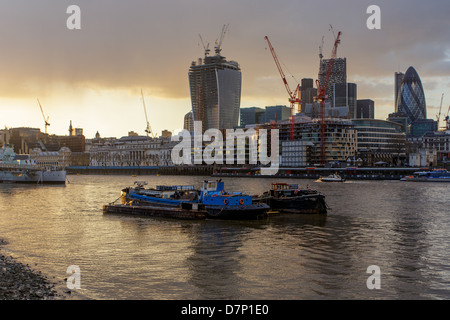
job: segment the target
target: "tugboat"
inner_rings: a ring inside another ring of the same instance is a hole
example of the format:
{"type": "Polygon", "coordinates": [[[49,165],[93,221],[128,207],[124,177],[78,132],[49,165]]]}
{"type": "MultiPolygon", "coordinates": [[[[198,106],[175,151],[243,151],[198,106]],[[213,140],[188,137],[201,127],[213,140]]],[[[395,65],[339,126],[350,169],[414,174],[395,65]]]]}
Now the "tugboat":
{"type": "Polygon", "coordinates": [[[241,194],[243,193],[229,193],[224,190],[224,182],[219,181],[204,181],[200,190],[196,190],[193,186],[157,186],[156,189],[144,189],[145,182],[134,182],[137,186],[133,188],[126,188],[122,190],[122,205],[126,204],[133,205],[147,205],[165,208],[169,208],[180,207],[184,208],[191,207],[201,208],[205,210],[207,218],[216,219],[254,219],[265,216],[270,208],[266,203],[253,203],[252,196],[241,194]]]}
{"type": "Polygon", "coordinates": [[[414,172],[413,175],[407,176],[404,177],[399,180],[404,181],[408,181],[429,182],[450,182],[450,172],[444,169],[435,169],[437,170],[429,171],[422,171],[414,172]]]}
{"type": "Polygon", "coordinates": [[[257,201],[266,203],[270,206],[272,210],[275,210],[281,213],[314,214],[327,214],[327,205],[325,201],[325,196],[320,193],[316,190],[313,190],[308,187],[305,189],[301,189],[297,184],[277,183],[272,183],[269,191],[264,193],[261,197],[256,197],[257,201]]]}
{"type": "Polygon", "coordinates": [[[270,209],[269,205],[262,203],[253,203],[253,197],[249,195],[245,195],[241,193],[229,193],[224,190],[224,183],[220,180],[216,181],[205,181],[204,180],[199,201],[205,206],[208,218],[217,219],[256,219],[265,216],[270,209]]]}

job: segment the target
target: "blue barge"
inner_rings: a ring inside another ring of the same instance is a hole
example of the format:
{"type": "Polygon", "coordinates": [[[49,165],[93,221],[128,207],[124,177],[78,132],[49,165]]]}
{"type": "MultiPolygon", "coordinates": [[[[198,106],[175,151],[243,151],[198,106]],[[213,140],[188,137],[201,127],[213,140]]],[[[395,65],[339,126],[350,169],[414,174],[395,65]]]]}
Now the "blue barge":
{"type": "Polygon", "coordinates": [[[145,182],[134,182],[137,186],[133,188],[126,188],[122,190],[122,205],[132,205],[136,206],[149,205],[164,208],[174,208],[178,207],[185,208],[194,208],[197,210],[204,210],[207,218],[216,219],[235,219],[239,220],[256,219],[265,216],[270,209],[269,205],[262,203],[254,203],[252,196],[234,192],[232,193],[225,191],[224,182],[220,180],[216,181],[204,181],[200,190],[194,188],[194,186],[158,186],[153,189],[148,189],[144,188],[145,182]]]}

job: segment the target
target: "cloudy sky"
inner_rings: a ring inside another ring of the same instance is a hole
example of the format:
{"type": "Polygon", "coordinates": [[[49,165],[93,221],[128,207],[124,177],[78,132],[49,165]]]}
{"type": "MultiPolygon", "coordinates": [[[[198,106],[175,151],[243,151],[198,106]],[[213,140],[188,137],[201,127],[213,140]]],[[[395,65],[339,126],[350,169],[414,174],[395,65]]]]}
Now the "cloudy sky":
{"type": "Polygon", "coordinates": [[[374,99],[377,118],[384,119],[394,108],[394,72],[405,71],[410,66],[414,66],[422,80],[427,101],[428,118],[436,119],[442,94],[444,98],[443,114],[447,112],[450,100],[450,2],[446,0],[369,0],[146,0],[20,0],[0,0],[0,126],[15,127],[24,126],[44,129],[44,122],[37,100],[41,102],[45,112],[50,118],[48,132],[52,134],[66,134],[71,119],[75,127],[83,128],[87,138],[92,138],[98,130],[103,137],[122,137],[132,130],[145,135],[146,124],[141,95],[143,89],[151,128],[159,134],[165,129],[175,131],[183,126],[183,116],[191,109],[188,82],[188,71],[191,62],[204,55],[199,35],[213,47],[225,23],[230,25],[222,44],[222,53],[227,59],[237,61],[240,65],[243,77],[241,107],[288,104],[287,94],[263,36],[268,36],[277,53],[292,89],[303,78],[317,78],[319,59],[319,46],[324,36],[324,58],[330,57],[333,44],[332,24],[335,33],[342,31],[341,43],[338,49],[338,57],[346,57],[348,81],[358,84],[358,99],[374,99]],[[365,24],[369,16],[366,12],[369,5],[378,5],[381,9],[381,30],[369,30],[365,24]],[[70,5],[78,5],[81,10],[81,30],[69,30],[66,23],[70,16],[66,11],[70,5]]]}

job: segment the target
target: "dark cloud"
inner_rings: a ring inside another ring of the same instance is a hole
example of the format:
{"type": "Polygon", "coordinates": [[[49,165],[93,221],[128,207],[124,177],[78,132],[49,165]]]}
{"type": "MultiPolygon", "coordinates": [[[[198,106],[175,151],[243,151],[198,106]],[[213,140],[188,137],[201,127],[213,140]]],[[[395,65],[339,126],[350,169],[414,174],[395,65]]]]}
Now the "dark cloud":
{"type": "Polygon", "coordinates": [[[302,1],[244,0],[217,1],[213,0],[144,0],[116,1],[112,0],[38,1],[24,0],[20,1],[6,0],[0,4],[0,41],[2,45],[0,64],[0,95],[4,97],[32,96],[54,94],[54,83],[63,83],[74,88],[86,87],[91,88],[124,89],[133,92],[143,87],[161,97],[184,99],[189,96],[187,75],[190,63],[204,54],[198,34],[213,47],[224,23],[230,25],[224,40],[222,53],[229,59],[238,61],[243,71],[243,95],[256,100],[279,98],[282,104],[286,99],[284,88],[264,38],[268,35],[285,68],[288,77],[317,79],[319,46],[324,35],[324,56],[330,57],[334,38],[329,26],[333,26],[335,32],[342,31],[342,40],[337,55],[348,59],[348,79],[392,79],[390,83],[380,84],[375,80],[358,83],[358,91],[368,98],[372,96],[389,100],[392,95],[393,75],[395,71],[405,71],[412,64],[423,78],[450,75],[450,23],[448,17],[450,6],[448,0],[432,0],[425,2],[417,0],[378,1],[358,0],[306,0],[302,1]],[[70,31],[66,28],[67,6],[77,4],[81,9],[81,30],[70,31]],[[381,9],[381,30],[370,30],[366,28],[367,6],[377,3],[381,9]]]}

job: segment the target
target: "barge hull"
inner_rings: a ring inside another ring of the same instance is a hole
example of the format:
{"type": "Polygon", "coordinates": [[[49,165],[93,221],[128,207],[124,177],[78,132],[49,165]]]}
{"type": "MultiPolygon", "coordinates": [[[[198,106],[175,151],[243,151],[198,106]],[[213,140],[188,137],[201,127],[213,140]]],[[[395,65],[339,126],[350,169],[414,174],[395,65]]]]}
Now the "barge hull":
{"type": "Polygon", "coordinates": [[[137,205],[139,206],[127,205],[116,204],[114,205],[103,205],[103,214],[123,214],[139,216],[143,216],[160,217],[176,219],[193,220],[199,220],[206,219],[207,216],[205,210],[193,210],[178,208],[172,208],[152,206],[145,206],[137,205]]]}

